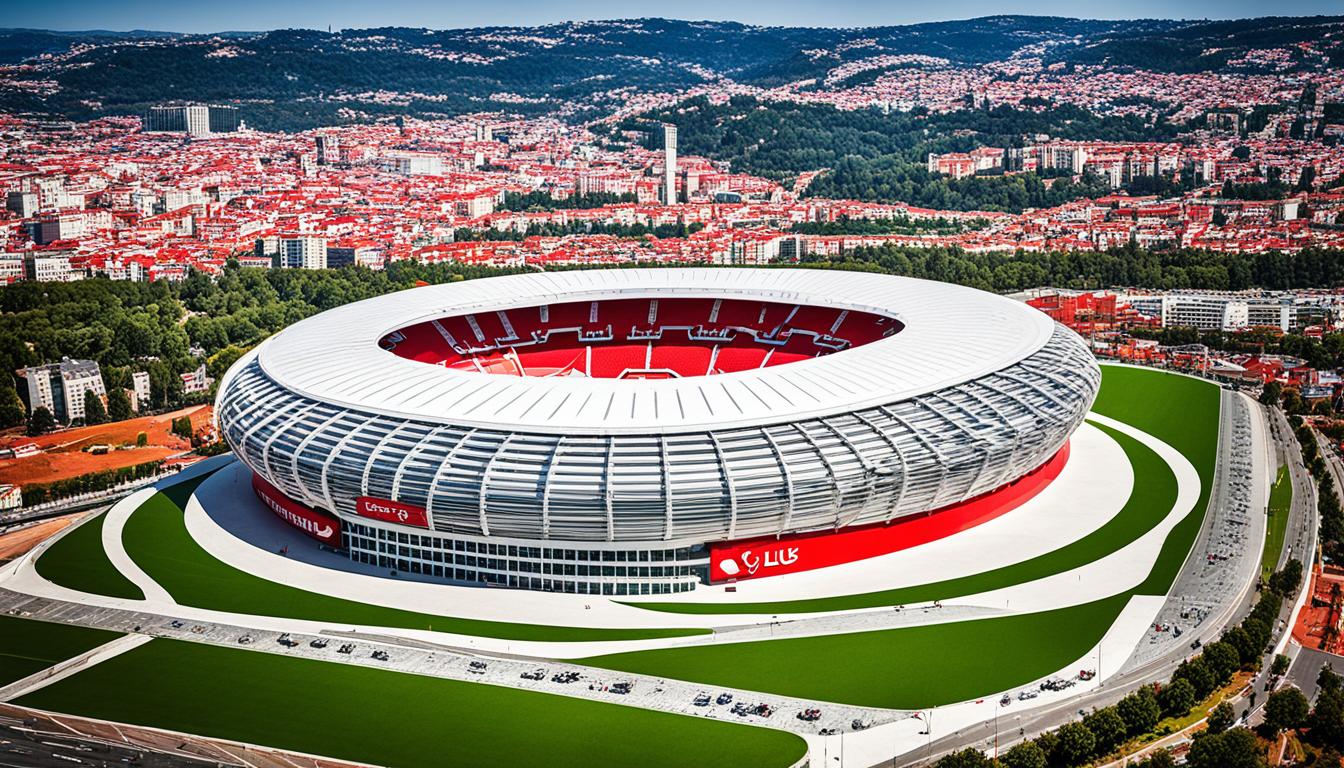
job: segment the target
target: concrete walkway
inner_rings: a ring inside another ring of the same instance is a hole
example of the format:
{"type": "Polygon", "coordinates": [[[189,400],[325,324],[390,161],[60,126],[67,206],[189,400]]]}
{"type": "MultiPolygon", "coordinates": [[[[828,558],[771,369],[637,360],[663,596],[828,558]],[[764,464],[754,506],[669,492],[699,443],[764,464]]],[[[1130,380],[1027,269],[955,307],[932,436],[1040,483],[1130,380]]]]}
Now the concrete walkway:
{"type": "Polygon", "coordinates": [[[123,636],[2,687],[0,687],[0,702],[8,702],[85,670],[97,664],[144,644],[150,640],[148,636],[131,634],[123,636]]]}

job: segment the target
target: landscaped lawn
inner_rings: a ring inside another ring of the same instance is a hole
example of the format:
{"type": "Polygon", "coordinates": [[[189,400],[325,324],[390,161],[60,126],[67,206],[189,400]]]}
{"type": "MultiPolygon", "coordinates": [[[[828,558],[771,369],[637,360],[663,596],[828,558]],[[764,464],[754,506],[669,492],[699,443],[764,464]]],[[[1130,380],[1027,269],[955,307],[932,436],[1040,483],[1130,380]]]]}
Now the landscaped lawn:
{"type": "Polygon", "coordinates": [[[39,557],[36,563],[36,570],[40,576],[60,586],[83,592],[113,597],[137,600],[144,599],[143,592],[114,566],[106,554],[102,544],[102,535],[106,512],[91,519],[86,520],[60,538],[39,557]]]}
{"type": "Polygon", "coordinates": [[[803,739],[782,731],[561,696],[171,640],[157,639],[17,700],[24,706],[198,734],[385,766],[506,766],[670,768],[699,765],[788,767],[803,756],[803,739]]]}
{"type": "Polygon", "coordinates": [[[1008,690],[1056,671],[1086,654],[1101,638],[1130,598],[1126,593],[1088,604],[1039,613],[887,630],[737,643],[721,643],[607,655],[584,659],[583,663],[612,669],[828,701],[900,709],[918,709],[958,702],[1008,690]]]}
{"type": "MultiPolygon", "coordinates": [[[[217,560],[197,544],[186,528],[183,511],[186,500],[204,478],[193,478],[154,495],[132,513],[123,530],[124,547],[135,562],[182,605],[245,614],[276,616],[351,625],[363,625],[432,630],[513,640],[572,641],[630,640],[704,634],[709,630],[687,629],[599,629],[537,625],[466,619],[395,609],[320,594],[258,577],[217,560]]],[[[481,590],[482,599],[489,599],[489,591],[481,590]]]]}
{"type": "Polygon", "coordinates": [[[0,685],[6,685],[114,640],[121,635],[114,632],[69,625],[44,622],[0,614],[0,685]]]}
{"type": "Polygon", "coordinates": [[[1285,465],[1280,467],[1269,498],[1268,513],[1265,544],[1262,553],[1262,578],[1267,579],[1273,573],[1283,548],[1293,495],[1292,485],[1288,467],[1285,465]]]}
{"type": "Polygon", "coordinates": [[[1145,595],[1165,595],[1170,590],[1202,527],[1216,468],[1222,390],[1216,385],[1200,379],[1149,369],[1104,365],[1102,386],[1093,410],[1138,428],[1166,442],[1185,456],[1198,472],[1201,483],[1200,496],[1193,511],[1171,531],[1149,576],[1136,592],[1145,595]]]}

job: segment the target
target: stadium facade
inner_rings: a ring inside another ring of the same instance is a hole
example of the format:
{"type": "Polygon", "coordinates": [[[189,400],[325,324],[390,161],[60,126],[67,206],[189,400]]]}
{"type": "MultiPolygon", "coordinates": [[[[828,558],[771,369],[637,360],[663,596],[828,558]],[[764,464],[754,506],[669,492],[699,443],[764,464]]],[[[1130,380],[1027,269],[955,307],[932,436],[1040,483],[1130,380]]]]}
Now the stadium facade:
{"type": "Polygon", "coordinates": [[[696,268],[539,273],[424,287],[340,307],[292,325],[240,359],[221,382],[216,410],[222,433],[254,475],[254,488],[268,507],[292,524],[365,564],[457,582],[590,594],[671,594],[708,582],[801,570],[880,550],[905,525],[970,525],[1060,470],[1070,436],[1092,405],[1101,377],[1082,338],[1021,303],[968,288],[898,277],[830,271],[696,268]]]}

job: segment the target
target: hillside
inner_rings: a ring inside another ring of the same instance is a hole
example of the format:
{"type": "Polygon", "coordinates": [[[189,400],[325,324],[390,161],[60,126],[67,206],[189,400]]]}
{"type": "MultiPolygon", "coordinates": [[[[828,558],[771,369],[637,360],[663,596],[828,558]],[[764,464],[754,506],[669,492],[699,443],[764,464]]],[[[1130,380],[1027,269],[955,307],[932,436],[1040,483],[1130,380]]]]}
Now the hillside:
{"type": "Polygon", "coordinates": [[[1317,69],[1340,63],[1344,25],[1340,18],[1242,20],[1233,22],[1097,21],[1047,17],[995,16],[962,21],[857,29],[756,27],[724,22],[692,22],[652,19],[568,23],[530,28],[511,27],[447,30],[387,28],[327,32],[310,30],[185,35],[157,32],[49,32],[37,30],[0,30],[0,111],[42,113],[80,119],[109,114],[138,114],[149,104],[176,99],[244,104],[248,123],[264,129],[293,129],[401,114],[436,116],[497,110],[530,114],[556,113],[572,119],[609,111],[633,92],[670,92],[726,80],[751,86],[772,87],[819,79],[844,88],[897,66],[955,68],[1018,59],[1181,72],[1233,69],[1252,71],[1260,64],[1241,61],[1247,53],[1274,46],[1291,47],[1287,62],[1275,62],[1276,71],[1317,69]]]}

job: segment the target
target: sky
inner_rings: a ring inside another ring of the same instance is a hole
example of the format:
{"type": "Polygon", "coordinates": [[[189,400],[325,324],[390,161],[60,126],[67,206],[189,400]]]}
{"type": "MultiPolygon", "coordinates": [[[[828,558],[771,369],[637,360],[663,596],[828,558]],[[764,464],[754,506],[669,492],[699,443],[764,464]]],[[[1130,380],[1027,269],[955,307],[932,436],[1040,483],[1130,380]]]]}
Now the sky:
{"type": "Polygon", "coordinates": [[[561,21],[655,16],[684,19],[727,20],[766,25],[845,27],[903,24],[1001,14],[1055,15],[1091,18],[1152,18],[1215,19],[1278,15],[1344,14],[1339,0],[1178,0],[944,0],[934,3],[924,0],[752,0],[743,3],[718,0],[685,0],[654,2],[643,0],[313,0],[49,0],[38,2],[0,1],[0,26],[69,30],[105,29],[118,30],[141,29],[195,33],[299,27],[322,29],[403,26],[443,29],[499,25],[532,26],[561,21]]]}

